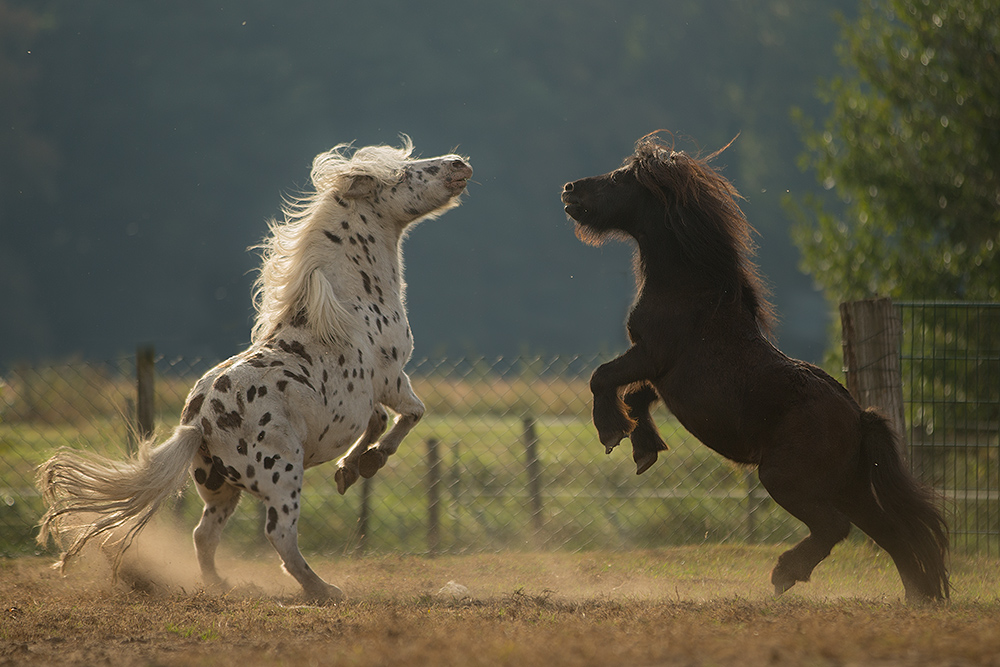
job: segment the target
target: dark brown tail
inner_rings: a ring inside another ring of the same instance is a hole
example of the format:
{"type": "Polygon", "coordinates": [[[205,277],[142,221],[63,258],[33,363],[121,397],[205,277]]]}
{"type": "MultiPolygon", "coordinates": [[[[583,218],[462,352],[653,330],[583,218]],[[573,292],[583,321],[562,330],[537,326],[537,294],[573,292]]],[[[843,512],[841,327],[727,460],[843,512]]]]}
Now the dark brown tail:
{"type": "Polygon", "coordinates": [[[869,408],[861,414],[861,430],[862,434],[860,470],[869,480],[870,488],[885,523],[897,539],[881,535],[870,535],[878,542],[887,541],[883,545],[894,559],[910,595],[910,585],[915,586],[923,596],[938,599],[948,598],[950,591],[946,562],[949,542],[946,522],[935,504],[933,492],[916,480],[906,468],[897,448],[898,437],[886,419],[869,408]]]}

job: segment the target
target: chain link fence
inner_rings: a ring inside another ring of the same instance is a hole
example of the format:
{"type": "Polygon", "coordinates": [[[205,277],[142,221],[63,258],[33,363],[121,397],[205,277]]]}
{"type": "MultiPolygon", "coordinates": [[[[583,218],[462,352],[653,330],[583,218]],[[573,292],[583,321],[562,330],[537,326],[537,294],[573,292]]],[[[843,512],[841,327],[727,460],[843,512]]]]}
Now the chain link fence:
{"type": "MultiPolygon", "coordinates": [[[[338,495],[331,463],[307,470],[299,525],[300,545],[308,553],[349,553],[361,550],[414,553],[465,553],[512,549],[543,550],[622,549],[711,542],[789,542],[803,537],[806,529],[774,504],[758,484],[755,473],[729,463],[695,440],[662,407],[653,414],[670,448],[647,473],[636,477],[627,439],[608,457],[590,422],[589,375],[605,358],[525,356],[513,358],[417,359],[408,366],[417,393],[427,405],[426,415],[375,477],[338,495]]],[[[903,340],[902,366],[911,460],[918,474],[932,483],[945,495],[956,548],[996,553],[1000,534],[998,440],[1000,417],[1000,306],[994,305],[960,316],[910,304],[902,306],[903,340]]],[[[35,468],[62,445],[124,457],[135,443],[136,361],[125,358],[106,364],[72,361],[57,365],[12,368],[0,380],[0,555],[37,554],[34,536],[43,505],[34,484],[35,468]]],[[[177,424],[187,390],[215,361],[156,359],[155,420],[157,433],[163,437],[177,424]]],[[[261,503],[244,499],[226,530],[224,544],[244,552],[265,548],[261,503]]],[[[190,531],[197,522],[202,504],[190,486],[158,518],[190,531]]]]}
{"type": "MultiPolygon", "coordinates": [[[[602,359],[574,357],[472,358],[412,361],[408,369],[416,391],[428,407],[425,416],[375,478],[354,485],[344,497],[337,494],[332,463],[307,470],[299,525],[300,545],[306,552],[350,552],[361,549],[415,553],[442,552],[458,553],[520,549],[561,549],[624,548],[729,541],[783,542],[802,536],[802,528],[767,497],[752,472],[732,465],[698,443],[663,409],[654,415],[670,448],[646,474],[636,477],[627,439],[608,457],[590,422],[589,374],[602,359]]],[[[42,367],[17,367],[5,375],[0,390],[0,553],[8,555],[35,553],[35,525],[43,510],[34,482],[34,469],[62,445],[124,457],[135,443],[135,360],[103,364],[78,361],[42,367]]],[[[165,436],[177,422],[188,390],[212,361],[156,359],[155,406],[157,433],[165,436]]],[[[224,542],[245,551],[265,546],[260,502],[244,500],[227,528],[224,542]]],[[[159,520],[175,521],[187,531],[196,525],[202,504],[190,485],[159,520]]]]}

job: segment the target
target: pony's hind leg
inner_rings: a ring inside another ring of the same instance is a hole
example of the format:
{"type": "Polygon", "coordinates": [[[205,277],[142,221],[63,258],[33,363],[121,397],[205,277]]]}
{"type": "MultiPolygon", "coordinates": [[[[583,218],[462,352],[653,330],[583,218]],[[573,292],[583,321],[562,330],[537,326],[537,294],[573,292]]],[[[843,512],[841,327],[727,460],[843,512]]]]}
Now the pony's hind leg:
{"type": "Polygon", "coordinates": [[[771,574],[771,580],[776,595],[783,593],[799,582],[809,581],[812,572],[819,563],[829,555],[835,545],[847,537],[852,523],[830,502],[816,498],[814,491],[805,479],[795,480],[783,472],[778,473],[769,468],[762,468],[758,472],[760,480],[775,502],[806,525],[811,533],[791,549],[781,554],[771,574]]]}
{"type": "Polygon", "coordinates": [[[312,570],[302,555],[298,547],[296,526],[299,514],[298,508],[285,510],[287,505],[268,504],[265,533],[272,546],[281,558],[284,569],[302,586],[306,598],[315,602],[339,601],[345,597],[341,589],[327,583],[312,570]]]}
{"type": "MultiPolygon", "coordinates": [[[[326,582],[314,572],[305,560],[298,547],[297,525],[300,512],[299,499],[301,491],[300,485],[289,492],[289,484],[277,484],[265,498],[266,509],[265,530],[266,537],[280,557],[284,568],[302,587],[306,598],[315,602],[339,601],[345,597],[341,589],[326,582]]],[[[290,479],[301,479],[301,467],[296,471],[294,465],[290,471],[286,466],[284,471],[290,479]]]]}
{"type": "Polygon", "coordinates": [[[816,507],[814,512],[788,511],[809,526],[810,534],[791,549],[780,555],[771,575],[771,581],[776,595],[783,593],[799,582],[809,581],[812,572],[819,563],[829,555],[835,545],[847,537],[850,530],[850,522],[831,506],[816,507]],[[809,521],[803,516],[810,516],[809,521]]]}
{"type": "Polygon", "coordinates": [[[919,603],[929,600],[940,600],[948,597],[947,574],[939,544],[928,538],[929,529],[914,527],[913,515],[892,517],[872,492],[871,486],[858,484],[857,492],[851,495],[851,501],[846,510],[854,523],[891,556],[904,586],[906,601],[919,603]]]}
{"type": "Polygon", "coordinates": [[[222,532],[228,520],[235,510],[241,495],[241,489],[225,483],[215,487],[215,480],[222,482],[220,478],[207,477],[205,483],[197,482],[202,476],[196,476],[196,489],[205,503],[201,518],[193,533],[195,550],[205,585],[211,587],[225,587],[225,582],[218,574],[215,563],[215,556],[222,532]],[[215,488],[208,488],[207,482],[215,488]]]}
{"type": "Polygon", "coordinates": [[[913,549],[901,533],[899,526],[887,521],[884,512],[877,502],[870,502],[868,509],[860,512],[852,512],[852,521],[890,555],[903,583],[906,600],[910,602],[920,602],[944,597],[939,589],[935,589],[932,583],[928,583],[928,575],[922,570],[919,560],[915,555],[913,549]]]}
{"type": "Polygon", "coordinates": [[[886,420],[871,410],[861,413],[862,442],[859,469],[842,503],[845,514],[891,556],[901,577],[908,602],[946,599],[949,595],[949,579],[946,561],[948,546],[947,527],[940,512],[933,503],[931,493],[910,475],[897,451],[896,436],[886,420]]]}
{"type": "Polygon", "coordinates": [[[630,435],[633,451],[633,459],[637,466],[636,474],[640,475],[650,468],[657,460],[659,451],[668,451],[668,447],[661,437],[650,414],[650,406],[660,399],[654,388],[648,384],[644,384],[636,388],[627,391],[623,399],[630,416],[637,423],[630,435]]]}
{"type": "Polygon", "coordinates": [[[299,549],[297,527],[300,514],[300,504],[304,470],[301,458],[283,458],[279,452],[300,451],[292,442],[287,445],[274,450],[272,455],[263,457],[263,474],[258,473],[249,490],[265,504],[264,532],[266,537],[281,559],[284,568],[302,587],[307,599],[317,602],[336,601],[344,598],[344,594],[338,587],[328,584],[314,572],[306,562],[299,549]]]}

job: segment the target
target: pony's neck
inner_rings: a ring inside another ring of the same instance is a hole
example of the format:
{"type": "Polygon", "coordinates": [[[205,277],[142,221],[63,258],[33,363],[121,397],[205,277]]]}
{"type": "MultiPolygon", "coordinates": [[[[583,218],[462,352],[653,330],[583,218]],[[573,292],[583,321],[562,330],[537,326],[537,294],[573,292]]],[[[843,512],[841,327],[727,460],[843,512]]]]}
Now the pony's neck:
{"type": "Polygon", "coordinates": [[[325,248],[328,255],[318,266],[338,293],[355,301],[355,295],[364,301],[379,300],[404,301],[404,288],[401,246],[406,229],[380,216],[373,208],[362,203],[353,203],[348,211],[336,203],[331,201],[328,208],[322,212],[324,217],[318,229],[329,231],[337,236],[339,243],[331,243],[326,239],[320,239],[317,246],[325,248]]]}
{"type": "Polygon", "coordinates": [[[634,265],[637,293],[639,298],[645,293],[655,293],[658,299],[678,315],[685,315],[687,319],[719,319],[720,315],[727,313],[735,315],[740,319],[757,322],[756,293],[735,268],[730,275],[718,274],[694,263],[680,251],[674,239],[658,238],[637,238],[637,248],[634,265]]]}

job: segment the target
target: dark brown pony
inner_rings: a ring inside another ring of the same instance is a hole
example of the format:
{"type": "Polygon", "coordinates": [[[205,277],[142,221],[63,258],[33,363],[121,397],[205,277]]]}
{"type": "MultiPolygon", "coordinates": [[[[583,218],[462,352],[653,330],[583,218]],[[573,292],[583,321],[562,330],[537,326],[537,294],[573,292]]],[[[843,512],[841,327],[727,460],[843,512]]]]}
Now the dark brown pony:
{"type": "Polygon", "coordinates": [[[887,421],[873,410],[861,408],[838,382],[818,367],[784,356],[769,340],[772,312],[755,265],[751,228],[738,204],[739,192],[709,163],[721,150],[702,160],[675,150],[652,133],[638,141],[634,152],[618,170],[566,184],[561,197],[568,215],[577,222],[577,236],[596,245],[610,238],[636,242],[635,271],[638,293],[626,324],[632,347],[594,372],[590,384],[594,396],[593,421],[608,454],[625,436],[631,438],[638,474],[645,472],[667,448],[651,418],[650,407],[661,398],[673,414],[701,442],[732,461],[757,467],[760,482],[778,504],[808,526],[811,534],[780,556],[770,576],[777,594],[808,579],[813,569],[856,525],[890,554],[901,576],[908,600],[948,598],[947,529],[927,490],[910,476],[898,452],[896,435],[887,421]]]}

